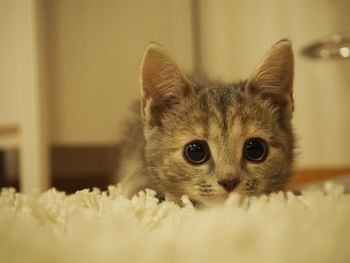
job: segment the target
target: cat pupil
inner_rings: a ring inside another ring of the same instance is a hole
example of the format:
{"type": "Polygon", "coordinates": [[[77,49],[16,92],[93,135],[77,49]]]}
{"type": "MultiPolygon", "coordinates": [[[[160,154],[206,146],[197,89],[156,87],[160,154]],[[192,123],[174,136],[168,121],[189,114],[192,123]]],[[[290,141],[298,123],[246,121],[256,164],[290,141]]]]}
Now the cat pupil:
{"type": "Polygon", "coordinates": [[[185,146],[185,150],[184,154],[187,160],[191,162],[191,163],[198,164],[202,163],[206,161],[208,156],[207,147],[205,142],[198,141],[194,141],[192,142],[191,142],[185,146]]]}
{"type": "Polygon", "coordinates": [[[248,160],[256,162],[261,161],[266,157],[266,146],[262,139],[258,138],[251,138],[246,141],[244,148],[244,157],[248,160]]]}

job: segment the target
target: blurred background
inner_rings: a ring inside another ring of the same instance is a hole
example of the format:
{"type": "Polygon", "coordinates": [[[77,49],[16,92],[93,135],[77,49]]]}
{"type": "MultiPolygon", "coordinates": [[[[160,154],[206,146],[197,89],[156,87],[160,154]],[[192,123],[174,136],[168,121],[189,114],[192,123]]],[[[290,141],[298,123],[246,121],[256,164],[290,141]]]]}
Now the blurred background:
{"type": "Polygon", "coordinates": [[[234,81],[249,77],[267,50],[278,40],[286,37],[292,40],[296,57],[294,94],[296,106],[294,122],[298,140],[296,175],[293,185],[350,173],[350,59],[312,59],[301,55],[301,49],[325,36],[350,30],[350,2],[345,0],[268,0],[264,1],[192,0],[0,0],[0,186],[15,186],[25,192],[35,188],[44,190],[52,186],[70,192],[86,187],[104,187],[114,181],[114,171],[118,164],[118,134],[123,120],[127,118],[130,103],[139,97],[139,68],[143,52],[147,44],[152,41],[161,43],[185,71],[206,75],[217,80],[234,81]]]}

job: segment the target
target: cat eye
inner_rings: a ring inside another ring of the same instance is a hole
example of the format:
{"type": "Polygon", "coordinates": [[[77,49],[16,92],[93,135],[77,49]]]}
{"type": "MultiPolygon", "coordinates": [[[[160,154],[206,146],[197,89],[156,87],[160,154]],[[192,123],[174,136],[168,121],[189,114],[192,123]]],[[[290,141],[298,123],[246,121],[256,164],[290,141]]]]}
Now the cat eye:
{"type": "Polygon", "coordinates": [[[186,160],[193,164],[201,164],[205,162],[209,159],[209,148],[206,142],[204,141],[195,140],[187,144],[184,149],[184,156],[186,160]]]}
{"type": "Polygon", "coordinates": [[[266,144],[264,140],[260,138],[249,138],[244,144],[243,151],[243,155],[245,159],[253,162],[260,162],[264,161],[267,155],[267,148],[266,144]]]}

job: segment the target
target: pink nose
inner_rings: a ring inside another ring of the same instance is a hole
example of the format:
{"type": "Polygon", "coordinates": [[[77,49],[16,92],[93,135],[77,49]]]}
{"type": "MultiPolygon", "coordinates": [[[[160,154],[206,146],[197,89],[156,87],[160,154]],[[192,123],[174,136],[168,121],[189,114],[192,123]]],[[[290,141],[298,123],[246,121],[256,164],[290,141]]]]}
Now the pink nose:
{"type": "Polygon", "coordinates": [[[235,179],[227,179],[219,180],[218,183],[219,184],[223,187],[224,187],[227,192],[229,192],[233,191],[240,182],[241,181],[237,178],[233,178],[235,179]]]}

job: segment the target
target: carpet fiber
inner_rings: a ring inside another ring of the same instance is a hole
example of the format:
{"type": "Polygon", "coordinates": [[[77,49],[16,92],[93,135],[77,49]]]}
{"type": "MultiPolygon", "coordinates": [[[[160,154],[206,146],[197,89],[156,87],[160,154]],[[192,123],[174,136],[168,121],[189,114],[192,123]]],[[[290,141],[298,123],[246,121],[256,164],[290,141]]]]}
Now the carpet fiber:
{"type": "Polygon", "coordinates": [[[236,262],[350,262],[350,195],[344,194],[341,186],[327,183],[322,191],[305,190],[300,196],[280,193],[254,198],[241,202],[238,196],[232,195],[223,206],[204,210],[195,210],[187,198],[183,198],[184,207],[180,207],[170,202],[158,203],[153,191],[148,190],[129,200],[121,195],[120,187],[112,187],[106,192],[82,190],[70,196],[52,189],[42,194],[34,193],[27,195],[17,193],[12,189],[2,189],[0,199],[0,262],[147,262],[151,263],[163,262],[200,263],[236,262]]]}

